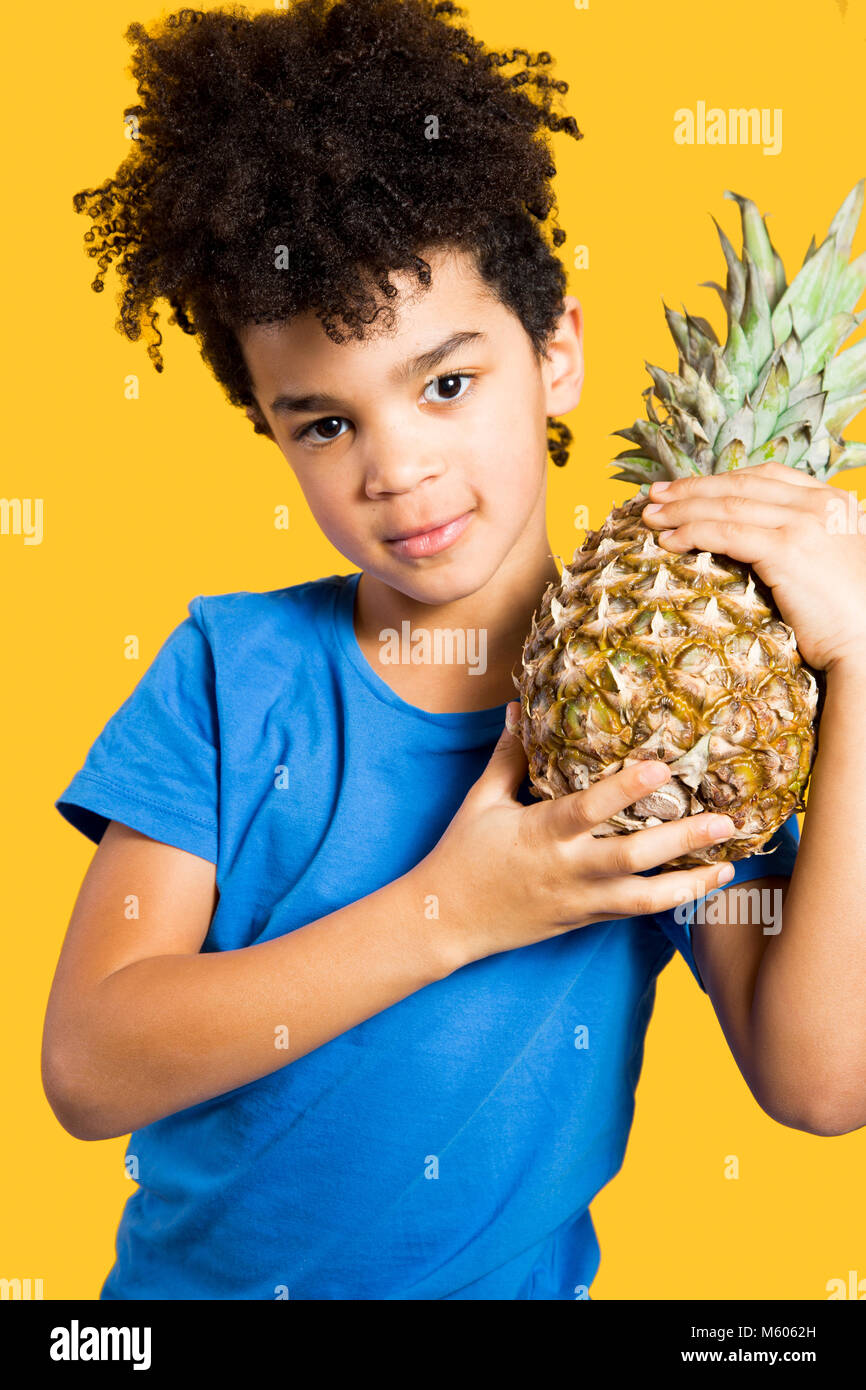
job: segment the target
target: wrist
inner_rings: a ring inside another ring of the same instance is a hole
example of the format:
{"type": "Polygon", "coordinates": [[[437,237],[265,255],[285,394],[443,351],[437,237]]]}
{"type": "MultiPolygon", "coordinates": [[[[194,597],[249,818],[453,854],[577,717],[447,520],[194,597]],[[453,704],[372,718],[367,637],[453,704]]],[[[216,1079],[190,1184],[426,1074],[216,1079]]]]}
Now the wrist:
{"type": "Polygon", "coordinates": [[[849,651],[835,658],[825,669],[825,677],[829,683],[838,684],[840,681],[866,683],[866,649],[858,649],[849,651]]]}
{"type": "Polygon", "coordinates": [[[450,904],[440,892],[440,880],[430,854],[398,880],[402,908],[400,919],[406,930],[420,949],[429,983],[442,979],[471,962],[473,958],[466,950],[467,935],[455,915],[450,904]]]}

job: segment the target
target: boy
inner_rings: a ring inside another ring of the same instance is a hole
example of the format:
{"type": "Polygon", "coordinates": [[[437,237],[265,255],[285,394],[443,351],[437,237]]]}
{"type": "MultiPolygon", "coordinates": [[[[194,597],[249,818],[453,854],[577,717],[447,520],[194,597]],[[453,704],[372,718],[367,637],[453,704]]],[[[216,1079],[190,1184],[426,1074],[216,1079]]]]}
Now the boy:
{"type": "MultiPolygon", "coordinates": [[[[821,750],[836,801],[816,772],[800,875],[778,939],[745,924],[687,931],[676,911],[724,882],[719,868],[659,873],[666,861],[733,828],[702,814],[611,842],[590,830],[647,792],[634,767],[554,803],[530,797],[522,747],[502,725],[513,697],[512,672],[544,584],[558,578],[545,528],[545,454],[566,458],[548,423],[577,406],[584,372],[580,310],[542,236],[553,166],[539,127],[581,134],[551,110],[546,53],[509,79],[497,70],[516,58],[488,53],[452,22],[457,7],[418,0],[303,0],[285,13],[183,12],[149,35],[136,25],[139,148],[104,187],[77,195],[98,224],[100,271],[122,254],[121,325],[131,337],[154,325],[153,299],[166,297],[230,396],[285,455],[324,534],[358,570],[270,592],[198,596],[56,804],[98,846],[74,910],[47,1008],[44,1049],[45,1090],[61,1124],[83,1140],[130,1134],[138,1187],[126,1205],[102,1299],[565,1299],[587,1297],[600,1259],[588,1203],[622,1165],[657,975],[678,948],[713,1005],[756,1100],[782,1123],[826,1134],[862,1123],[863,1088],[845,1084],[856,1045],[856,911],[864,880],[863,825],[850,825],[864,770],[843,734],[859,648],[833,650],[821,750]],[[485,634],[485,661],[474,667],[384,662],[387,633],[409,631],[485,634]],[[854,884],[833,884],[836,942],[806,942],[805,913],[819,909],[818,870],[848,861],[854,884]],[[141,903],[135,922],[123,913],[130,893],[141,903]]],[[[794,816],[767,857],[736,862],[734,879],[785,892],[798,848],[794,816]]],[[[702,518],[683,490],[685,529],[702,518]]]]}

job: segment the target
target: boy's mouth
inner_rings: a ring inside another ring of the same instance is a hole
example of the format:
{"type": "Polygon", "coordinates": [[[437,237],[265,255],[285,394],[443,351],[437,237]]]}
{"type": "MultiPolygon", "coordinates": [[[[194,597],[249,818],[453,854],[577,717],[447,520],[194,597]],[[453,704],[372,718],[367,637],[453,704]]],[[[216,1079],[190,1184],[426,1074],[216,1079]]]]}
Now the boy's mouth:
{"type": "Polygon", "coordinates": [[[474,512],[470,510],[451,520],[439,524],[427,529],[387,540],[386,544],[397,554],[409,558],[417,558],[438,553],[453,544],[463,533],[469,524],[474,512]]]}

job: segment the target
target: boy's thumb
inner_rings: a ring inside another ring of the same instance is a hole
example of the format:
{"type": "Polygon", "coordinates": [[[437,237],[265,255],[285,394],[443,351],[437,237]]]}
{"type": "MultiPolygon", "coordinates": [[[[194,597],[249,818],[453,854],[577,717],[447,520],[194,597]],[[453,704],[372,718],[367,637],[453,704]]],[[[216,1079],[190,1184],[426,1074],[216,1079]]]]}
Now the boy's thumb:
{"type": "Polygon", "coordinates": [[[506,708],[506,724],[494,748],[481,780],[488,787],[497,792],[515,792],[526,774],[527,762],[520,734],[520,707],[518,702],[512,700],[506,708]]]}

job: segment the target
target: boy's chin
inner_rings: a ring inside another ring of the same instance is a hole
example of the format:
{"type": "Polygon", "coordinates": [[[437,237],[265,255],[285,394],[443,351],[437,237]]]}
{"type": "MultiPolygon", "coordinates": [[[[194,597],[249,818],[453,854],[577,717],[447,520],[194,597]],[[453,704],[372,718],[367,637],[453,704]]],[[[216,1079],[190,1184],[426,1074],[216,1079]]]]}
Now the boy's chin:
{"type": "Polygon", "coordinates": [[[416,601],[439,605],[457,602],[479,592],[486,584],[497,567],[481,564],[476,558],[457,557],[446,565],[421,564],[392,567],[388,573],[380,576],[383,582],[416,601]]]}

